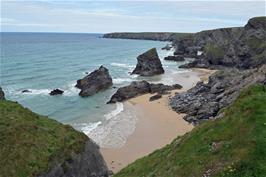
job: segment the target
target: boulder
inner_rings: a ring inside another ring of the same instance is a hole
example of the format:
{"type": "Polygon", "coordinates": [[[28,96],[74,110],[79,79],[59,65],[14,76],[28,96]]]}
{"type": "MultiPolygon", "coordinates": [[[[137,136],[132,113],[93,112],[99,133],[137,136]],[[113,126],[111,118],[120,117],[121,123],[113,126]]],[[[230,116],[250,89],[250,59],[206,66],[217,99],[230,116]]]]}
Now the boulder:
{"type": "Polygon", "coordinates": [[[153,48],[142,54],[137,57],[138,62],[136,66],[136,67],[131,74],[138,74],[142,76],[151,76],[161,74],[165,73],[164,72],[164,70],[162,66],[161,62],[157,53],[157,52],[156,48],[153,48]]]}
{"type": "Polygon", "coordinates": [[[49,94],[53,96],[54,95],[60,95],[64,93],[64,91],[59,89],[55,89],[53,90],[49,93],[49,94]]]}
{"type": "Polygon", "coordinates": [[[168,56],[164,58],[164,60],[173,61],[185,61],[184,57],[180,55],[176,55],[172,56],[168,56]]]}
{"type": "Polygon", "coordinates": [[[151,84],[146,81],[135,81],[130,84],[130,85],[119,88],[116,93],[112,96],[109,102],[106,103],[111,103],[122,102],[129,99],[134,98],[134,97],[149,93],[156,93],[163,94],[167,92],[168,91],[182,88],[182,86],[178,84],[172,85],[172,86],[161,84],[151,84]]]}
{"type": "Polygon", "coordinates": [[[155,95],[150,97],[149,100],[150,101],[154,101],[159,99],[163,97],[162,96],[161,94],[157,94],[155,95]]]}
{"type": "Polygon", "coordinates": [[[130,85],[123,87],[119,88],[115,94],[113,95],[108,103],[112,103],[121,102],[137,96],[151,92],[150,91],[150,84],[146,81],[132,81],[130,85]]]}
{"type": "Polygon", "coordinates": [[[102,90],[109,88],[113,83],[112,84],[112,79],[107,68],[100,66],[100,68],[92,72],[88,75],[83,78],[78,80],[76,86],[77,88],[81,89],[79,95],[83,97],[90,96],[102,90]]]}
{"type": "Polygon", "coordinates": [[[0,88],[0,100],[5,100],[5,95],[1,87],[0,88]]]}

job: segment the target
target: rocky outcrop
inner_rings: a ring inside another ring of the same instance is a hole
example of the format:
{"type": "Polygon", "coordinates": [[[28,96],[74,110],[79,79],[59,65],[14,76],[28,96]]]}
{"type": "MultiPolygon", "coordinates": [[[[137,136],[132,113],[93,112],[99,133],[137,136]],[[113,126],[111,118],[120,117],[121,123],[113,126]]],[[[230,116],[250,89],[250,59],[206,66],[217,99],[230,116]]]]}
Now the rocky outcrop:
{"type": "Polygon", "coordinates": [[[168,56],[164,58],[164,60],[173,61],[177,61],[177,62],[181,61],[185,61],[184,57],[180,55],[175,55],[173,56],[168,56]]]}
{"type": "Polygon", "coordinates": [[[80,89],[81,89],[79,95],[83,97],[90,96],[102,90],[109,88],[112,84],[112,79],[107,68],[100,66],[100,68],[92,72],[88,75],[84,77],[84,78],[77,81],[76,87],[80,89]]]}
{"type": "Polygon", "coordinates": [[[134,97],[149,93],[161,93],[161,94],[171,90],[177,89],[181,89],[182,87],[181,85],[177,84],[170,86],[162,84],[151,84],[146,81],[135,81],[130,84],[130,85],[123,87],[119,88],[114,95],[113,95],[108,103],[111,103],[122,102],[134,97]]]}
{"type": "Polygon", "coordinates": [[[72,154],[71,158],[60,164],[56,164],[53,169],[52,169],[48,172],[42,175],[39,175],[39,177],[58,177],[56,176],[65,177],[108,177],[110,173],[102,156],[100,153],[99,147],[93,142],[90,140],[88,140],[85,145],[84,151],[82,153],[78,154],[72,154]]]}
{"type": "Polygon", "coordinates": [[[4,92],[0,86],[0,100],[5,100],[5,96],[4,92]]]}
{"type": "Polygon", "coordinates": [[[132,33],[121,33],[117,32],[119,33],[108,33],[103,35],[103,38],[107,38],[124,39],[133,39],[148,40],[165,41],[171,41],[175,39],[176,40],[180,38],[181,37],[188,35],[190,33],[176,33],[158,32],[150,32],[132,33]]]}
{"type": "Polygon", "coordinates": [[[220,117],[217,115],[219,110],[231,104],[237,97],[242,89],[254,84],[266,84],[266,64],[257,69],[243,70],[242,71],[235,69],[228,69],[219,71],[213,75],[209,77],[209,81],[206,85],[202,82],[198,82],[196,86],[184,93],[180,93],[175,95],[170,101],[170,105],[176,112],[188,114],[183,118],[189,122],[197,123],[203,120],[220,117]]]}
{"type": "Polygon", "coordinates": [[[55,89],[53,90],[49,93],[49,94],[53,96],[54,95],[60,95],[64,93],[64,91],[59,89],[55,89]]]}
{"type": "Polygon", "coordinates": [[[156,48],[153,48],[138,56],[137,59],[138,63],[137,63],[136,67],[131,74],[138,74],[142,76],[151,76],[165,73],[163,68],[157,52],[156,48]]]}
{"type": "Polygon", "coordinates": [[[204,31],[187,36],[179,39],[173,42],[176,49],[175,54],[190,56],[194,58],[200,58],[197,60],[195,60],[193,64],[184,67],[203,67],[208,68],[211,66],[218,66],[235,67],[239,68],[244,69],[254,68],[262,65],[266,63],[266,42],[265,44],[266,36],[266,17],[256,17],[251,19],[250,19],[245,27],[230,28],[226,28],[211,30],[204,31]],[[198,51],[202,51],[203,55],[199,57],[197,56],[198,51]]]}
{"type": "Polygon", "coordinates": [[[150,97],[149,100],[150,101],[154,101],[159,99],[162,98],[162,95],[158,93],[158,94],[155,95],[150,97]]]}

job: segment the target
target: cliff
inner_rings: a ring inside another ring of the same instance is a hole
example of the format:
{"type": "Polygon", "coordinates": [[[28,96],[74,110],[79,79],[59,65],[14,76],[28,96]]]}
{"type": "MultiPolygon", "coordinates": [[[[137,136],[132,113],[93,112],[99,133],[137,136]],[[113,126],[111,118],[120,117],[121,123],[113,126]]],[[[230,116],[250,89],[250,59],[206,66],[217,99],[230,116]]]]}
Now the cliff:
{"type": "Polygon", "coordinates": [[[176,49],[175,54],[180,55],[184,55],[192,57],[199,58],[193,63],[184,67],[203,67],[207,68],[215,66],[237,67],[243,69],[255,68],[262,65],[266,63],[266,21],[266,17],[256,17],[250,19],[247,24],[243,27],[231,28],[226,28],[211,30],[204,31],[180,38],[173,42],[176,49]],[[202,56],[198,57],[197,54],[198,50],[203,52],[202,56]]]}
{"type": "Polygon", "coordinates": [[[135,39],[148,40],[165,41],[170,41],[179,39],[179,38],[190,34],[188,33],[179,33],[161,32],[146,32],[134,33],[120,32],[122,33],[116,32],[118,33],[110,33],[104,34],[103,38],[108,38],[125,39],[135,39]]]}
{"type": "Polygon", "coordinates": [[[103,159],[99,151],[99,147],[84,134],[75,130],[70,125],[64,125],[56,121],[32,112],[15,102],[5,100],[1,100],[0,103],[0,165],[0,176],[7,177],[32,177],[36,176],[45,177],[53,177],[57,176],[66,177],[107,177],[109,172],[103,159]]]}
{"type": "Polygon", "coordinates": [[[265,140],[266,134],[265,126],[266,118],[266,85],[255,85],[243,90],[234,103],[229,107],[223,110],[223,118],[205,122],[198,126],[190,132],[181,137],[177,137],[172,143],[161,149],[156,151],[151,154],[136,161],[120,171],[113,177],[125,177],[148,176],[158,177],[167,176],[171,177],[220,176],[264,176],[266,173],[266,160],[265,156],[266,152],[266,144],[265,140]]]}

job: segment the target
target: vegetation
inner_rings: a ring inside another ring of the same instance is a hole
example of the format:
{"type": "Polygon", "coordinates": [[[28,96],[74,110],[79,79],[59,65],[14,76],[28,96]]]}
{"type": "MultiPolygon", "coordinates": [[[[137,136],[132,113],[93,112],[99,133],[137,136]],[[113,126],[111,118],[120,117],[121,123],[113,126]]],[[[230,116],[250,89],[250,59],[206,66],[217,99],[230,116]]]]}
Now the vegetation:
{"type": "Polygon", "coordinates": [[[255,85],[244,91],[240,95],[233,105],[223,111],[224,118],[205,122],[197,127],[191,132],[181,137],[176,138],[171,144],[161,149],[156,151],[149,155],[136,161],[120,171],[114,177],[198,177],[209,174],[212,176],[227,177],[261,177],[266,176],[266,90],[266,86],[259,85],[255,85]]]}
{"type": "Polygon", "coordinates": [[[1,100],[0,105],[0,177],[28,177],[35,176],[50,169],[53,164],[51,163],[61,163],[66,160],[70,160],[70,155],[74,153],[78,153],[82,151],[87,140],[87,137],[83,134],[74,130],[72,127],[62,124],[56,121],[40,115],[36,114],[16,103],[11,101],[1,100]]]}
{"type": "Polygon", "coordinates": [[[220,64],[219,62],[222,60],[225,54],[225,53],[224,49],[220,46],[213,44],[209,43],[205,45],[204,50],[208,59],[211,64],[215,64],[216,65],[220,64]]]}

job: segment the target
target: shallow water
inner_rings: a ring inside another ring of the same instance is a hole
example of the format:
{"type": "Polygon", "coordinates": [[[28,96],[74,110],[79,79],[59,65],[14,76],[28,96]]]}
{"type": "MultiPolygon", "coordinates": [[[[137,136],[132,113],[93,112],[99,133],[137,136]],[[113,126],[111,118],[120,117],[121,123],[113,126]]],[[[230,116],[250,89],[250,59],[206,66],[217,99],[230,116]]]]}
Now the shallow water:
{"type": "Polygon", "coordinates": [[[77,129],[82,131],[91,137],[99,144],[104,147],[120,145],[125,139],[134,129],[136,119],[134,116],[134,110],[125,110],[122,103],[110,105],[105,104],[116,90],[112,87],[87,98],[82,98],[78,96],[79,90],[74,87],[76,80],[84,77],[86,72],[90,72],[102,65],[108,68],[113,79],[114,87],[118,87],[129,84],[133,80],[145,80],[153,82],[160,82],[168,84],[172,84],[175,82],[171,75],[177,72],[186,72],[177,68],[181,63],[170,62],[161,60],[166,71],[164,75],[146,78],[128,74],[133,70],[137,62],[136,57],[140,54],[153,47],[156,47],[161,59],[165,56],[170,54],[172,51],[162,51],[161,48],[166,45],[166,42],[135,40],[105,39],[101,38],[102,34],[75,34],[53,33],[1,33],[1,86],[5,92],[7,99],[17,101],[35,112],[46,115],[63,123],[70,124],[77,129]],[[49,96],[49,92],[54,88],[59,88],[65,91],[63,95],[59,96],[49,96]],[[31,90],[31,93],[21,93],[25,89],[31,90]],[[112,137],[116,137],[117,141],[111,141],[112,137]]]}

